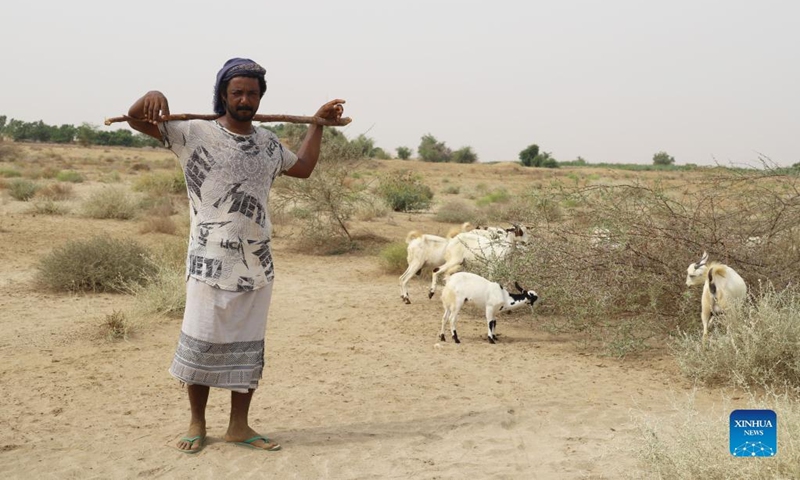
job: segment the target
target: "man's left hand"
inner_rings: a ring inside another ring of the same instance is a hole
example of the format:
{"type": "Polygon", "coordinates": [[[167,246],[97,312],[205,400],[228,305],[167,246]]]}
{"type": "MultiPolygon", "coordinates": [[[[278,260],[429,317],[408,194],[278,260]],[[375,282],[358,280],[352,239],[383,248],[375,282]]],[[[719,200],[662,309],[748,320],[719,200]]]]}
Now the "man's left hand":
{"type": "Polygon", "coordinates": [[[335,99],[326,103],[321,107],[320,107],[315,116],[329,120],[336,121],[340,120],[344,110],[343,105],[346,101],[342,99],[335,99]]]}

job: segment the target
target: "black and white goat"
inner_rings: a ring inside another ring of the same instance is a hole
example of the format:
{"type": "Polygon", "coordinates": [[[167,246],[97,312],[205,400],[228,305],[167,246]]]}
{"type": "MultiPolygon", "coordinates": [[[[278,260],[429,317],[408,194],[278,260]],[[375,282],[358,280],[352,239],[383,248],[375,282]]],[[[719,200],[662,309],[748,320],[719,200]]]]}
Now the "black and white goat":
{"type": "Polygon", "coordinates": [[[732,268],[726,265],[716,262],[707,263],[709,255],[705,251],[698,262],[690,264],[687,270],[686,286],[691,286],[703,284],[703,289],[701,303],[701,318],[703,325],[702,345],[705,345],[710,324],[712,320],[712,315],[717,315],[723,313],[725,309],[744,301],[747,295],[747,286],[741,276],[732,268]]]}
{"type": "Polygon", "coordinates": [[[531,290],[526,291],[515,281],[515,286],[520,293],[510,293],[498,283],[490,281],[478,275],[467,272],[457,272],[450,276],[442,292],[442,300],[444,312],[440,334],[440,340],[445,342],[445,325],[449,318],[452,337],[456,343],[460,343],[455,326],[458,314],[465,303],[469,301],[484,309],[488,328],[488,341],[494,344],[497,339],[495,332],[497,314],[501,311],[512,311],[526,305],[533,305],[538,298],[536,292],[531,290]]]}

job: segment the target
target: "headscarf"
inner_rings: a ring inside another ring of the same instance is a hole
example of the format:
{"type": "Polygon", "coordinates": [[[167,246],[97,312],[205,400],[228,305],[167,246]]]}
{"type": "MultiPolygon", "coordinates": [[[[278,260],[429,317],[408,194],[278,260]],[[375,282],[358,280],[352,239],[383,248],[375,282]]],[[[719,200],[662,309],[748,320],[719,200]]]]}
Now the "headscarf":
{"type": "Polygon", "coordinates": [[[264,78],[266,70],[251,59],[243,58],[232,58],[226,62],[217,74],[214,92],[214,98],[213,105],[215,114],[225,115],[225,109],[220,99],[220,84],[238,76],[259,77],[264,78]]]}

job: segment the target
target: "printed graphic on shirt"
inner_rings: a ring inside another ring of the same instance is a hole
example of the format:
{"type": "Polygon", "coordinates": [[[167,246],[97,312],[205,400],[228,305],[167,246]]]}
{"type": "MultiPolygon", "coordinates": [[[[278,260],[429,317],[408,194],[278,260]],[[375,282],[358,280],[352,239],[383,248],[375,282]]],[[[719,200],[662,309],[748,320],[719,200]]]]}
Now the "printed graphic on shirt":
{"type": "Polygon", "coordinates": [[[213,258],[208,258],[193,254],[190,254],[188,262],[189,272],[190,275],[195,275],[210,279],[219,279],[222,272],[222,260],[213,258]]]}
{"type": "Polygon", "coordinates": [[[203,222],[198,225],[199,235],[197,239],[198,245],[203,246],[207,246],[208,238],[210,234],[214,229],[218,227],[222,227],[231,223],[231,221],[224,221],[222,222],[203,222]]]}
{"type": "Polygon", "coordinates": [[[241,255],[242,262],[247,269],[248,267],[247,260],[245,255],[243,242],[241,238],[235,239],[221,239],[219,245],[222,249],[235,251],[241,255]]]}
{"type": "Polygon", "coordinates": [[[251,277],[239,277],[237,287],[237,291],[250,291],[254,290],[255,284],[255,280],[251,277]]]}
{"type": "Polygon", "coordinates": [[[255,141],[254,135],[246,137],[242,136],[236,136],[235,140],[239,149],[246,154],[252,156],[258,155],[260,153],[260,149],[258,145],[255,141]]]}
{"type": "Polygon", "coordinates": [[[266,213],[263,207],[257,198],[245,192],[238,191],[242,184],[237,183],[221,198],[214,203],[214,207],[218,208],[230,200],[231,204],[228,213],[240,213],[254,221],[261,227],[265,227],[266,213]]]}
{"type": "Polygon", "coordinates": [[[201,192],[201,188],[205,180],[209,173],[215,165],[215,161],[204,147],[200,146],[192,153],[186,164],[185,172],[186,180],[188,189],[197,196],[197,198],[202,200],[201,192]]]}
{"type": "Polygon", "coordinates": [[[270,240],[266,240],[257,242],[252,240],[248,242],[252,245],[257,245],[259,248],[252,253],[258,257],[261,266],[265,271],[267,278],[272,278],[274,272],[274,268],[272,260],[270,245],[270,240]]]}

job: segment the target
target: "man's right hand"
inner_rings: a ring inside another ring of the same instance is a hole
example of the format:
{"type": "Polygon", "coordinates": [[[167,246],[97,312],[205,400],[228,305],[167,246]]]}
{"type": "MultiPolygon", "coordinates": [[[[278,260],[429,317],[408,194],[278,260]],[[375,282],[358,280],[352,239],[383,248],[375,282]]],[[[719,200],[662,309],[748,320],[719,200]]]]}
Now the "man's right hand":
{"type": "Polygon", "coordinates": [[[148,122],[155,125],[162,115],[168,115],[170,114],[168,102],[167,98],[159,91],[150,91],[142,97],[142,109],[143,119],[148,122]]]}

